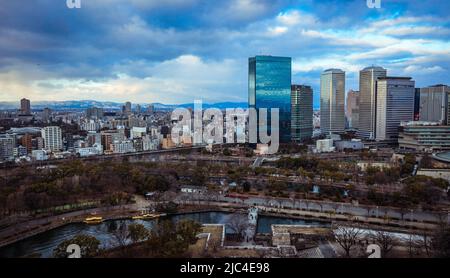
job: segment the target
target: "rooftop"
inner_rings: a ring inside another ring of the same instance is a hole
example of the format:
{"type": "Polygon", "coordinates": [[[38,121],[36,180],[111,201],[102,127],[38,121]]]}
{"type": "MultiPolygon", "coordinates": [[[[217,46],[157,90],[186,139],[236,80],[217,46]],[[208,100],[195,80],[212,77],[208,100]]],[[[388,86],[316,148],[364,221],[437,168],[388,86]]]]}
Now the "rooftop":
{"type": "Polygon", "coordinates": [[[342,70],[340,69],[330,68],[332,69],[328,69],[323,72],[323,74],[330,73],[341,73],[339,74],[346,73],[342,70]]]}
{"type": "Polygon", "coordinates": [[[385,77],[380,77],[377,79],[382,80],[410,80],[413,78],[411,77],[398,77],[389,76],[385,77]]]}
{"type": "Polygon", "coordinates": [[[371,70],[378,71],[385,71],[387,70],[382,67],[376,66],[369,66],[371,67],[367,67],[362,70],[363,71],[367,71],[371,70]]]}

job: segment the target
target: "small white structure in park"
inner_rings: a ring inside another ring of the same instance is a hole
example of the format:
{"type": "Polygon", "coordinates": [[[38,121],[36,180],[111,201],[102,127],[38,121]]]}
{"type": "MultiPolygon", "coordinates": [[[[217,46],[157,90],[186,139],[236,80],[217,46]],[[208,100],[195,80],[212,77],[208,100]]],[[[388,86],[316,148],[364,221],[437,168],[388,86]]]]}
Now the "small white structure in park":
{"type": "Polygon", "coordinates": [[[318,153],[326,153],[333,152],[335,151],[335,147],[333,146],[334,140],[332,139],[325,139],[323,140],[318,140],[316,141],[316,145],[315,152],[318,153]]]}
{"type": "Polygon", "coordinates": [[[255,226],[257,225],[258,213],[258,208],[254,207],[251,207],[248,212],[248,221],[250,225],[254,225],[255,226]]]}

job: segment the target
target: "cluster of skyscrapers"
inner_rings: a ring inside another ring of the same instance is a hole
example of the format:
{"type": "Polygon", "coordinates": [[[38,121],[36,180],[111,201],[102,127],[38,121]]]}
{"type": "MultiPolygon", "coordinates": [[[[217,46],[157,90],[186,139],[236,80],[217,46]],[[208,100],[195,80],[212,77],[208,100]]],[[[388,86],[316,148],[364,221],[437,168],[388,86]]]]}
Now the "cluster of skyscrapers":
{"type": "Polygon", "coordinates": [[[410,132],[417,132],[415,145],[428,146],[433,146],[431,149],[450,144],[450,134],[445,135],[449,121],[449,100],[450,88],[445,85],[436,85],[424,88],[417,88],[414,80],[410,77],[391,77],[387,75],[387,69],[371,66],[360,71],[359,92],[350,91],[347,96],[347,121],[350,127],[356,130],[357,136],[363,139],[392,143],[399,143],[400,147],[413,146],[413,143],[405,144],[404,126],[410,132]],[[422,126],[427,126],[426,130],[422,126]]]}
{"type": "MultiPolygon", "coordinates": [[[[346,104],[346,73],[340,69],[328,69],[322,72],[320,79],[320,125],[321,133],[325,135],[342,134],[349,128],[356,130],[356,136],[363,140],[387,143],[398,143],[402,124],[413,121],[430,122],[446,125],[450,122],[449,94],[449,86],[440,85],[424,88],[416,88],[414,80],[410,77],[403,77],[389,76],[386,69],[376,66],[371,66],[361,70],[359,74],[359,91],[349,91],[346,104]]],[[[270,109],[278,108],[280,112],[280,122],[279,126],[280,142],[298,142],[312,137],[313,131],[313,89],[309,86],[292,84],[292,59],[287,57],[261,56],[249,57],[249,107],[257,109],[264,108],[270,109]]],[[[259,126],[259,129],[266,129],[269,134],[274,127],[269,126],[259,126]]],[[[270,123],[270,113],[268,113],[268,123],[270,123]]]]}

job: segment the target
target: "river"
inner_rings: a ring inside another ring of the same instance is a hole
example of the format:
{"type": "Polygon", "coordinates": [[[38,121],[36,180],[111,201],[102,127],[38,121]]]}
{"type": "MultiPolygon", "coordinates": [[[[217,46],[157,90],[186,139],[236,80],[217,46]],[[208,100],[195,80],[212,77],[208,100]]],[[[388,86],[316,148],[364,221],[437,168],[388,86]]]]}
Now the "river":
{"type": "MultiPolygon", "coordinates": [[[[145,221],[143,220],[110,220],[97,225],[90,225],[82,223],[70,224],[51,230],[0,248],[0,258],[11,258],[27,256],[34,254],[39,254],[45,258],[52,257],[53,250],[62,242],[79,234],[84,234],[94,236],[101,242],[101,248],[109,248],[115,245],[111,232],[115,230],[117,226],[122,224],[139,223],[143,224],[146,228],[150,229],[155,225],[156,220],[145,221]]],[[[324,222],[278,217],[259,216],[257,229],[257,233],[271,233],[271,224],[286,224],[312,226],[328,226],[331,224],[324,222]]],[[[231,215],[230,213],[220,212],[204,212],[200,213],[194,213],[173,215],[166,218],[176,222],[185,219],[191,219],[203,224],[227,224],[231,215]]],[[[246,215],[241,216],[246,218],[246,215]]]]}

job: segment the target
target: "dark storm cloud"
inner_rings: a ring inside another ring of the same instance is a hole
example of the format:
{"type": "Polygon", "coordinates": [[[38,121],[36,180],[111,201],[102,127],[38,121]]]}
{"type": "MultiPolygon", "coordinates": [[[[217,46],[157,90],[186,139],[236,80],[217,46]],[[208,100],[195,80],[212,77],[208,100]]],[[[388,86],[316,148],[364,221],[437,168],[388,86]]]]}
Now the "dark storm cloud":
{"type": "Polygon", "coordinates": [[[321,69],[340,66],[349,73],[348,87],[357,88],[357,69],[375,63],[386,67],[394,73],[414,75],[422,85],[433,82],[448,83],[450,55],[448,50],[450,33],[449,1],[382,0],[382,9],[368,9],[365,0],[301,0],[297,1],[243,0],[158,0],[82,0],[82,9],[68,9],[64,0],[0,0],[0,81],[9,80],[0,87],[0,94],[7,90],[17,94],[28,93],[40,98],[42,83],[47,90],[45,96],[56,99],[72,96],[69,89],[78,88],[80,97],[97,92],[99,98],[106,96],[119,98],[120,92],[115,95],[104,93],[115,88],[127,88],[127,84],[134,89],[136,100],[147,92],[153,97],[167,97],[173,94],[173,101],[178,101],[177,95],[183,90],[183,97],[200,94],[212,100],[219,100],[224,96],[231,96],[235,99],[246,100],[246,58],[260,53],[294,57],[294,82],[313,84],[317,92],[321,69]],[[192,76],[190,70],[196,70],[204,74],[192,76]]]}

